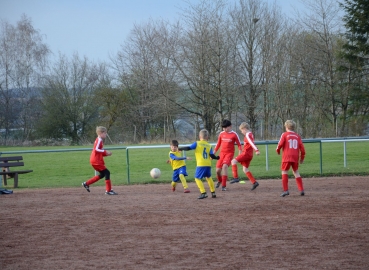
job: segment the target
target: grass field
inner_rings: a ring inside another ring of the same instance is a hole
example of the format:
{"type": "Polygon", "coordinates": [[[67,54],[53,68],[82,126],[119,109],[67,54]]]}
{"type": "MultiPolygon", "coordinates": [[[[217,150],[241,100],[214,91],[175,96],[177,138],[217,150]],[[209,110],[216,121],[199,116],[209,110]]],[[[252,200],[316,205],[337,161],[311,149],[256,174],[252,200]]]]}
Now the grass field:
{"type": "MultiPolygon", "coordinates": [[[[0,147],[1,156],[23,155],[26,170],[31,168],[34,172],[19,176],[19,188],[39,188],[76,187],[94,175],[94,171],[89,163],[91,147],[0,147]],[[59,152],[34,152],[39,150],[54,151],[59,152]]],[[[115,149],[118,145],[105,145],[106,150],[112,148],[113,156],[105,158],[106,164],[111,173],[111,178],[113,185],[119,185],[132,184],[157,183],[170,183],[172,174],[172,169],[166,162],[170,148],[169,147],[138,149],[129,149],[129,180],[127,170],[127,153],[125,149],[115,149]],[[160,168],[162,175],[157,181],[150,178],[149,171],[155,167],[160,168]]],[[[305,163],[301,165],[299,170],[303,178],[312,177],[338,175],[369,175],[369,141],[346,142],[346,158],[347,166],[344,168],[344,151],[343,142],[322,143],[322,175],[320,164],[320,143],[305,143],[306,153],[305,163]]],[[[280,178],[280,167],[281,157],[275,153],[276,145],[259,145],[261,156],[255,156],[249,168],[257,179],[280,178]],[[268,171],[266,159],[266,148],[268,148],[268,171]]],[[[187,161],[188,182],[192,182],[196,164],[193,151],[189,151],[185,153],[194,159],[187,161]]],[[[239,167],[239,175],[242,179],[246,179],[241,167],[239,167]]],[[[12,188],[13,180],[9,178],[7,188],[12,188]]],[[[215,179],[215,162],[213,162],[213,179],[215,179]]],[[[104,181],[99,181],[95,185],[104,185],[104,181]]],[[[231,178],[231,172],[229,168],[229,175],[231,178]]]]}

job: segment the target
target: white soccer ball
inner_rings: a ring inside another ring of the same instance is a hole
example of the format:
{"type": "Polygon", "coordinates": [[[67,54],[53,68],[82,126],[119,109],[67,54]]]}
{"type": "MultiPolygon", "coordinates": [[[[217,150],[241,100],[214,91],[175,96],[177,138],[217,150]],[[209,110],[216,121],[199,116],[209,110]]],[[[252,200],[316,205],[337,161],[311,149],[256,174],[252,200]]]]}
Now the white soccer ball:
{"type": "Polygon", "coordinates": [[[156,168],[153,168],[150,172],[150,176],[155,179],[159,178],[161,176],[161,172],[160,169],[156,168]]]}

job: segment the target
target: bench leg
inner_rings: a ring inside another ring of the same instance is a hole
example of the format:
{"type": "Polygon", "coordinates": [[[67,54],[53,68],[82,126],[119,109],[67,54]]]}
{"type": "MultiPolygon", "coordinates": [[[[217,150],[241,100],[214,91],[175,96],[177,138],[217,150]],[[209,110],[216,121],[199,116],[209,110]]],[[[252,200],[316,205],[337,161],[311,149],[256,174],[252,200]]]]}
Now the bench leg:
{"type": "Polygon", "coordinates": [[[17,188],[18,186],[18,173],[15,173],[14,176],[14,188],[17,188]]]}
{"type": "Polygon", "coordinates": [[[7,186],[7,175],[4,174],[2,177],[3,179],[4,186],[7,186]]]}

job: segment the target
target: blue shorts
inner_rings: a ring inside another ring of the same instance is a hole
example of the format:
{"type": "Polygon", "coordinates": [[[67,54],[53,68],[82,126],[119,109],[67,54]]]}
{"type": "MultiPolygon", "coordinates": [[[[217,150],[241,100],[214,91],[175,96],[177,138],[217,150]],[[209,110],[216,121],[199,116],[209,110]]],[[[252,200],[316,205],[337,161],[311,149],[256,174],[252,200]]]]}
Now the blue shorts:
{"type": "Polygon", "coordinates": [[[207,178],[211,177],[211,167],[207,166],[203,167],[196,167],[195,178],[200,179],[205,178],[203,177],[207,178]]]}
{"type": "Polygon", "coordinates": [[[173,171],[173,175],[172,180],[173,182],[177,182],[180,181],[179,175],[182,174],[185,176],[188,176],[186,169],[186,166],[183,166],[173,171]]]}

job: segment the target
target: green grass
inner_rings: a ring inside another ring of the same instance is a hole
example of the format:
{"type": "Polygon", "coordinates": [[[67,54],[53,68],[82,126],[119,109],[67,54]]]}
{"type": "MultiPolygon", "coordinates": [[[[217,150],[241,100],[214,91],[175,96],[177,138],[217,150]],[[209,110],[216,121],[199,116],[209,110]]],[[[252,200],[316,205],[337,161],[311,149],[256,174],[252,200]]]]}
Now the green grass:
{"type": "MultiPolygon", "coordinates": [[[[90,147],[1,147],[0,152],[20,151],[9,154],[2,154],[2,156],[22,155],[25,163],[24,169],[33,169],[33,173],[24,174],[19,176],[19,188],[44,188],[67,187],[76,187],[94,175],[94,169],[89,165],[90,147]],[[25,153],[29,151],[46,150],[51,151],[76,149],[76,151],[62,152],[32,153],[25,153]]],[[[347,166],[344,168],[344,153],[343,142],[322,143],[322,176],[320,172],[320,143],[304,143],[307,153],[304,164],[300,165],[299,171],[303,178],[312,177],[339,175],[369,175],[369,141],[360,142],[346,142],[347,166]]],[[[171,166],[166,162],[170,148],[168,147],[159,148],[129,149],[130,177],[130,184],[161,183],[167,183],[171,182],[172,171],[171,166]],[[155,167],[159,168],[163,175],[157,180],[150,178],[149,171],[155,167]]],[[[281,157],[275,153],[276,145],[258,145],[262,155],[255,156],[249,168],[257,179],[280,178],[280,167],[281,157]],[[268,163],[269,167],[266,171],[266,147],[268,147],[269,158],[268,163]]],[[[126,149],[112,149],[113,155],[105,158],[106,166],[111,172],[112,185],[124,185],[128,183],[126,149]]],[[[196,165],[194,157],[194,151],[189,151],[185,153],[194,159],[187,162],[188,181],[194,181],[193,177],[196,165]]],[[[239,167],[239,175],[242,179],[246,179],[241,167],[239,167]]],[[[9,179],[7,188],[12,188],[13,180],[9,179]]],[[[213,162],[213,178],[215,181],[215,162],[213,162]]],[[[95,185],[104,185],[104,181],[99,181],[95,185]]],[[[105,148],[117,147],[109,145],[105,148]]],[[[231,168],[228,174],[231,178],[231,168]]]]}

